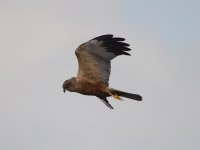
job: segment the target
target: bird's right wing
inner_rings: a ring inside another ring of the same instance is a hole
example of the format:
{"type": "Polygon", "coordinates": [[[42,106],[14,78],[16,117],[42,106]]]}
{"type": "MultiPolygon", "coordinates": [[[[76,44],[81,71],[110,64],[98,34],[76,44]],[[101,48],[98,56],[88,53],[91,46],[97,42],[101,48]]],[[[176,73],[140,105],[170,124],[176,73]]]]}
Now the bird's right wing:
{"type": "Polygon", "coordinates": [[[93,82],[101,82],[108,85],[111,67],[110,62],[112,59],[119,55],[131,55],[125,51],[130,51],[130,48],[128,48],[129,44],[122,42],[126,39],[122,38],[113,37],[113,35],[104,35],[95,38],[81,45],[76,49],[75,53],[77,57],[79,65],[79,68],[77,78],[79,80],[85,79],[85,80],[93,82]]]}

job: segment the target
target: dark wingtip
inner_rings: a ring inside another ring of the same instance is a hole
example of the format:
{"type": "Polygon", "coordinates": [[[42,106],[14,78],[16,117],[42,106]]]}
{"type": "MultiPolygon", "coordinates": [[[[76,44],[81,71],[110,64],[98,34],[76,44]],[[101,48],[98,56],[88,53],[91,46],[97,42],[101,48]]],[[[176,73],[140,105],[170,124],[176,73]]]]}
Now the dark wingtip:
{"type": "Polygon", "coordinates": [[[142,101],[143,97],[142,99],[142,96],[138,95],[138,99],[136,100],[141,101],[142,101]]]}
{"type": "Polygon", "coordinates": [[[110,103],[108,101],[106,97],[101,97],[97,96],[105,105],[111,109],[114,109],[110,103]]]}
{"type": "Polygon", "coordinates": [[[129,56],[130,56],[132,55],[128,53],[123,51],[122,55],[123,54],[129,56]]]}
{"type": "Polygon", "coordinates": [[[96,40],[104,42],[102,44],[103,48],[104,47],[108,50],[106,51],[113,53],[117,55],[131,55],[125,51],[129,51],[132,50],[128,47],[130,46],[128,43],[122,42],[125,41],[125,38],[117,37],[113,37],[113,35],[111,34],[104,34],[106,35],[102,35],[94,38],[91,40],[96,40]]]}
{"type": "Polygon", "coordinates": [[[114,36],[111,34],[104,34],[106,35],[102,35],[94,38],[91,40],[98,40],[99,41],[111,38],[114,36]]]}

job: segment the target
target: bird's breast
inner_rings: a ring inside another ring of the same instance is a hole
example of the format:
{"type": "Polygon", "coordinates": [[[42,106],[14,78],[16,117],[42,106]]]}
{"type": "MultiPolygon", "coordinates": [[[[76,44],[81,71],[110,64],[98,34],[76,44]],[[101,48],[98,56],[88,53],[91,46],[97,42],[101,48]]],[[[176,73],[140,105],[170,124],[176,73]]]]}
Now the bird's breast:
{"type": "Polygon", "coordinates": [[[100,95],[104,95],[107,87],[105,84],[101,83],[93,83],[81,81],[82,82],[78,82],[77,85],[77,92],[78,92],[85,95],[96,95],[94,96],[100,95]]]}

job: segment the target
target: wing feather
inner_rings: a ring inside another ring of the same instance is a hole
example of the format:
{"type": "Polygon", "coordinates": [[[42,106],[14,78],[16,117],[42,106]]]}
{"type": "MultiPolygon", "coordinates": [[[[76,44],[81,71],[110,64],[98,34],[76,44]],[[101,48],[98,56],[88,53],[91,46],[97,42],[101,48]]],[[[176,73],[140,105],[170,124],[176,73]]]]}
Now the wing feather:
{"type": "Polygon", "coordinates": [[[108,85],[109,78],[111,69],[111,66],[110,61],[119,55],[131,55],[125,51],[131,51],[131,49],[127,47],[130,45],[121,41],[125,40],[124,38],[112,37],[114,36],[109,34],[107,35],[103,35],[95,38],[85,43],[84,43],[77,48],[75,52],[78,60],[79,66],[78,74],[77,75],[77,79],[83,80],[84,79],[91,82],[102,82],[108,85]]]}

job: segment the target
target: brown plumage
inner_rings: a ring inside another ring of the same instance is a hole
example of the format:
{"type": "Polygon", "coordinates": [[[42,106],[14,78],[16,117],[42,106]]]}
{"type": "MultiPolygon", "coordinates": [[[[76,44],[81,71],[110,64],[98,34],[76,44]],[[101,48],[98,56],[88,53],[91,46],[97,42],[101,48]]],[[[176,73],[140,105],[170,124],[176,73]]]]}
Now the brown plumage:
{"type": "Polygon", "coordinates": [[[134,94],[129,93],[114,89],[109,87],[109,79],[111,67],[110,61],[119,55],[130,55],[130,54],[126,52],[131,50],[132,49],[128,48],[129,44],[122,42],[126,39],[122,38],[118,38],[108,34],[109,35],[103,35],[95,38],[81,45],[76,49],[75,53],[77,57],[79,66],[77,77],[72,77],[71,79],[67,80],[63,83],[63,89],[64,93],[67,90],[71,92],[75,92],[86,95],[91,95],[96,96],[106,104],[109,108],[113,109],[113,108],[110,104],[107,99],[107,97],[112,96],[117,99],[121,100],[120,96],[140,101],[143,99],[140,95],[134,94]]]}

